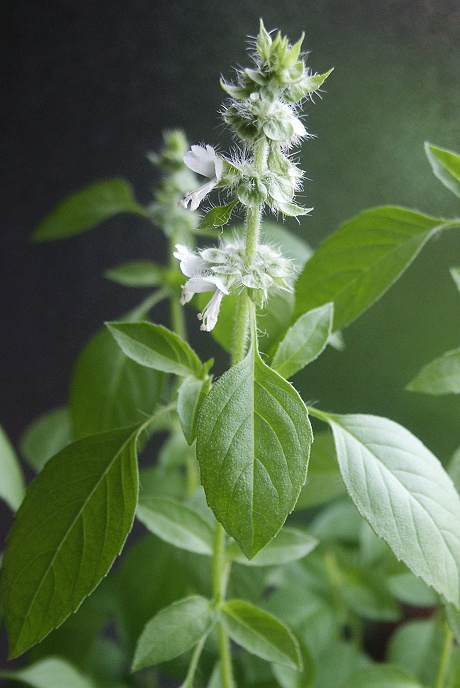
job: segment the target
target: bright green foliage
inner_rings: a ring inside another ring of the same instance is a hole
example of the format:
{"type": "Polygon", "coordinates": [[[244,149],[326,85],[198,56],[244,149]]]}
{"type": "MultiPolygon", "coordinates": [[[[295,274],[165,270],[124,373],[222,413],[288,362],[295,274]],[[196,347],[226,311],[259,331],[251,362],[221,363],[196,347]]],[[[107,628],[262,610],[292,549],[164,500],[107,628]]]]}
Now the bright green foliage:
{"type": "Polygon", "coordinates": [[[206,214],[200,222],[199,229],[210,229],[226,225],[230,220],[233,210],[237,203],[236,199],[225,206],[216,207],[207,212],[206,214]]]}
{"type": "Polygon", "coordinates": [[[0,677],[14,681],[18,681],[34,688],[95,688],[95,683],[88,677],[84,676],[71,665],[62,659],[56,658],[49,658],[37,662],[25,668],[15,671],[0,672],[0,677]]]}
{"type": "Polygon", "coordinates": [[[422,688],[421,684],[411,677],[408,673],[396,666],[386,665],[381,666],[375,666],[362,669],[359,671],[350,675],[347,680],[344,688],[374,688],[422,688]]]}
{"type": "Polygon", "coordinates": [[[30,464],[37,472],[42,469],[47,460],[56,454],[63,448],[72,441],[73,437],[71,421],[68,407],[59,407],[44,414],[37,419],[28,427],[21,440],[21,450],[24,456],[30,464]]]}
{"type": "Polygon", "coordinates": [[[400,667],[409,673],[424,685],[434,685],[439,656],[443,641],[442,624],[434,617],[429,619],[420,619],[406,622],[397,629],[391,638],[388,646],[387,655],[389,662],[400,667]]]}
{"type": "Polygon", "coordinates": [[[136,671],[145,667],[173,659],[194,647],[204,635],[208,634],[215,622],[215,613],[209,600],[199,596],[190,596],[176,602],[164,608],[148,622],[138,641],[133,662],[133,670],[136,671]]]}
{"type": "Polygon", "coordinates": [[[242,600],[235,599],[224,603],[220,608],[220,615],[221,621],[230,638],[249,652],[269,661],[292,667],[301,670],[302,662],[298,643],[286,625],[270,614],[242,600]]]}
{"type": "Polygon", "coordinates": [[[337,461],[335,446],[332,433],[328,432],[315,432],[306,484],[303,486],[296,505],[296,509],[301,509],[314,506],[325,503],[346,491],[337,461]]]}
{"type": "Polygon", "coordinates": [[[148,217],[147,211],[135,201],[131,186],[123,179],[113,178],[91,184],[66,199],[41,222],[33,236],[36,241],[51,240],[76,235],[94,227],[103,221],[122,212],[126,212],[148,217]]]}
{"type": "Polygon", "coordinates": [[[184,380],[178,390],[177,405],[177,411],[185,438],[189,444],[193,443],[196,436],[196,428],[199,412],[202,404],[211,387],[211,379],[200,380],[193,376],[187,376],[184,380]]]}
{"type": "Polygon", "coordinates": [[[459,348],[446,352],[443,355],[427,364],[409,384],[407,390],[436,394],[460,393],[460,347],[459,348]]]}
{"type": "Polygon", "coordinates": [[[209,505],[228,533],[235,539],[246,556],[250,559],[275,536],[294,507],[301,488],[305,481],[312,436],[306,408],[295,389],[280,376],[265,365],[253,344],[245,360],[230,369],[218,380],[205,400],[200,413],[197,430],[197,456],[201,471],[201,479],[209,505]]]}
{"type": "Polygon", "coordinates": [[[425,145],[425,151],[434,173],[441,182],[456,195],[460,197],[460,156],[452,151],[440,148],[426,142],[425,145]]]}
{"type": "Polygon", "coordinates": [[[148,529],[162,539],[180,548],[201,554],[211,555],[213,547],[213,530],[206,520],[193,509],[175,500],[167,498],[143,496],[141,494],[137,511],[137,517],[148,529]]]}
{"type": "Polygon", "coordinates": [[[312,309],[330,302],[334,302],[334,330],[343,328],[355,319],[386,292],[417,255],[429,238],[438,231],[460,225],[458,220],[447,221],[398,207],[381,207],[366,211],[346,223],[335,233],[326,239],[306,265],[296,284],[296,300],[295,313],[296,317],[312,309]]]}
{"type": "Polygon", "coordinates": [[[291,328],[287,331],[285,336],[278,346],[272,361],[272,368],[285,378],[289,378],[319,356],[326,346],[331,333],[333,318],[333,304],[329,303],[308,312],[299,317],[291,328]]]}
{"type": "Polygon", "coordinates": [[[156,286],[162,283],[163,279],[164,269],[157,264],[151,261],[133,261],[105,271],[105,277],[121,285],[135,287],[145,287],[156,286]]]}
{"type": "Polygon", "coordinates": [[[341,416],[324,414],[323,418],[331,425],[335,438],[338,459],[344,481],[351,496],[361,514],[368,520],[375,532],[386,540],[398,558],[404,561],[414,573],[422,578],[455,605],[459,606],[460,560],[460,499],[450,480],[439,462],[423,444],[406,429],[390,420],[374,416],[360,415],[341,416]]]}
{"type": "Polygon", "coordinates": [[[4,559],[3,583],[4,587],[4,613],[8,626],[11,657],[15,657],[43,638],[75,610],[106,574],[121,549],[132,524],[137,501],[138,481],[137,475],[136,444],[140,427],[136,426],[88,437],[69,445],[48,462],[29,488],[10,533],[4,559]]]}
{"type": "Polygon", "coordinates": [[[9,505],[12,510],[16,511],[19,507],[24,495],[24,480],[21,469],[13,448],[1,426],[0,428],[0,498],[4,500],[9,505]]]}
{"type": "Polygon", "coordinates": [[[311,552],[318,545],[317,540],[306,533],[299,530],[288,528],[282,528],[276,536],[253,558],[249,561],[234,542],[229,546],[228,553],[230,557],[239,563],[250,566],[262,566],[279,565],[302,558],[311,552]]]}
{"type": "Polygon", "coordinates": [[[131,323],[108,323],[107,327],[126,356],[143,366],[185,377],[191,374],[199,378],[207,373],[202,363],[190,346],[177,335],[166,328],[149,322],[131,323]]]}
{"type": "Polygon", "coordinates": [[[140,422],[146,415],[150,415],[155,411],[163,389],[164,376],[156,370],[146,368],[127,357],[107,330],[101,330],[86,345],[77,360],[70,388],[70,408],[73,431],[77,438],[110,429],[140,422]]]}

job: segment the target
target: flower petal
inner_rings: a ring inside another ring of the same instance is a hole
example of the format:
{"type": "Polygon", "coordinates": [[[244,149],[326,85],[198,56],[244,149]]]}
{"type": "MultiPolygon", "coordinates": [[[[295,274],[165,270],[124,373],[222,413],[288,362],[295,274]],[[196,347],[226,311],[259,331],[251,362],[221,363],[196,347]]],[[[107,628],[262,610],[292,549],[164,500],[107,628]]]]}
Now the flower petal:
{"type": "Polygon", "coordinates": [[[192,145],[191,150],[186,153],[183,158],[184,163],[193,171],[206,177],[213,178],[217,176],[216,171],[216,161],[220,162],[220,166],[222,169],[222,161],[220,160],[211,146],[207,145],[206,148],[196,145],[192,145]]]}

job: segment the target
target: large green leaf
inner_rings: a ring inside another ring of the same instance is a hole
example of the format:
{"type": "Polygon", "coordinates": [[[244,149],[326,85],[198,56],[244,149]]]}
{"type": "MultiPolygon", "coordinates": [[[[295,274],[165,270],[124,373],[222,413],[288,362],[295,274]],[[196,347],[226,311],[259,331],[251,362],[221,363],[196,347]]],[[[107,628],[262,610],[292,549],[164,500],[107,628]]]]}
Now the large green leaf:
{"type": "Polygon", "coordinates": [[[336,444],[338,460],[346,487],[361,514],[366,518],[376,533],[385,539],[398,558],[405,562],[415,575],[419,576],[455,605],[459,606],[460,572],[460,500],[451,480],[436,457],[408,430],[388,419],[367,415],[336,415],[317,413],[332,426],[336,444]]]}
{"type": "Polygon", "coordinates": [[[126,356],[106,329],[95,334],[84,348],[77,361],[70,388],[70,408],[74,434],[79,437],[118,427],[129,425],[141,421],[145,415],[150,415],[154,412],[162,393],[164,378],[161,372],[143,367],[126,356]]]}
{"type": "Polygon", "coordinates": [[[333,318],[333,303],[328,303],[301,315],[287,332],[277,348],[272,363],[272,367],[285,378],[289,378],[319,356],[326,346],[331,333],[333,318]]]}
{"type": "Polygon", "coordinates": [[[14,512],[18,509],[24,495],[24,480],[20,465],[13,448],[1,426],[0,429],[0,498],[4,500],[14,512]]]}
{"type": "Polygon", "coordinates": [[[145,496],[141,494],[137,511],[137,517],[148,529],[162,539],[180,548],[201,554],[211,555],[213,550],[213,541],[214,537],[213,530],[206,520],[195,510],[171,498],[145,496]]]}
{"type": "Polygon", "coordinates": [[[440,148],[426,142],[425,145],[425,151],[434,173],[437,178],[449,189],[456,195],[460,197],[460,156],[452,151],[440,148]]]}
{"type": "Polygon", "coordinates": [[[18,681],[34,688],[95,688],[94,682],[89,678],[83,675],[79,672],[70,664],[62,659],[52,657],[37,662],[25,668],[14,671],[8,671],[0,672],[0,677],[7,679],[18,681]]]}
{"type": "Polygon", "coordinates": [[[127,212],[148,217],[147,211],[135,201],[130,184],[121,178],[113,178],[93,183],[73,194],[63,201],[41,221],[33,236],[34,240],[50,240],[67,237],[81,233],[96,226],[103,221],[121,212],[127,212]]]}
{"type": "Polygon", "coordinates": [[[460,393],[460,347],[446,352],[426,365],[425,365],[417,375],[407,386],[407,390],[435,394],[460,393]]]}
{"type": "Polygon", "coordinates": [[[198,357],[191,347],[177,335],[163,326],[147,322],[120,322],[116,323],[108,323],[107,327],[124,353],[130,358],[139,364],[153,369],[186,377],[191,374],[198,378],[203,376],[204,370],[203,365],[198,357]]]}
{"type": "Polygon", "coordinates": [[[398,207],[379,207],[364,212],[342,225],[339,230],[325,240],[306,265],[296,284],[296,305],[294,314],[296,318],[308,311],[329,302],[334,302],[334,330],[343,328],[350,323],[384,294],[413,260],[427,241],[435,232],[459,225],[459,220],[448,221],[398,207]]]}
{"type": "Polygon", "coordinates": [[[298,642],[285,624],[275,617],[261,609],[245,601],[236,599],[225,602],[220,608],[222,625],[232,640],[243,647],[249,652],[269,661],[285,665],[301,670],[302,662],[298,642]]]}
{"type": "Polygon", "coordinates": [[[241,551],[234,541],[231,543],[228,549],[228,554],[236,561],[244,565],[253,566],[267,566],[283,564],[288,562],[297,560],[304,557],[315,548],[317,544],[317,540],[308,534],[297,529],[287,528],[282,528],[274,539],[270,542],[252,559],[248,560],[241,551]]]}
{"type": "Polygon", "coordinates": [[[43,638],[73,612],[106,574],[122,547],[133,522],[137,499],[138,485],[136,451],[136,442],[141,425],[111,431],[88,437],[71,444],[47,462],[43,470],[30,485],[10,533],[4,559],[3,585],[4,595],[4,611],[8,632],[11,657],[15,657],[43,638]]]}
{"type": "Polygon", "coordinates": [[[263,363],[254,344],[243,361],[226,372],[216,383],[202,405],[197,426],[197,458],[200,465],[202,482],[209,505],[228,533],[235,539],[246,556],[250,559],[274,537],[295,505],[301,488],[305,482],[312,435],[306,407],[297,392],[289,383],[263,363]]]}
{"type": "Polygon", "coordinates": [[[364,668],[349,675],[348,679],[345,683],[344,688],[382,688],[422,688],[421,684],[405,671],[396,666],[385,664],[387,665],[378,665],[364,668]]]}
{"type": "Polygon", "coordinates": [[[196,645],[203,636],[208,634],[215,622],[215,613],[210,601],[200,596],[194,595],[175,602],[159,611],[146,625],[138,641],[133,662],[133,670],[136,671],[148,666],[171,660],[189,650],[196,645]]]}
{"type": "Polygon", "coordinates": [[[37,418],[26,430],[21,440],[21,450],[24,456],[30,464],[37,472],[42,469],[47,460],[56,454],[73,440],[70,414],[68,407],[57,407],[37,418]]]}

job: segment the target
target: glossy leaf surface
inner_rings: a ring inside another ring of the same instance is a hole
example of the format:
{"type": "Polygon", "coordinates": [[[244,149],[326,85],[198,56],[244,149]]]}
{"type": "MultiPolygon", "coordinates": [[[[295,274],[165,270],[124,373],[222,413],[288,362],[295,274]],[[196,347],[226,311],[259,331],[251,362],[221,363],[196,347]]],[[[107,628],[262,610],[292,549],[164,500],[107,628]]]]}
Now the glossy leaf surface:
{"type": "Polygon", "coordinates": [[[200,377],[203,373],[203,365],[191,347],[177,335],[163,326],[148,322],[130,323],[118,322],[120,323],[109,323],[107,327],[124,353],[138,364],[161,371],[186,377],[191,374],[200,377]]]}
{"type": "Polygon", "coordinates": [[[286,625],[275,617],[261,609],[242,600],[235,599],[224,603],[220,608],[222,625],[232,640],[250,652],[266,660],[289,666],[293,668],[301,669],[301,657],[298,642],[286,625]]]}
{"type": "Polygon", "coordinates": [[[200,465],[202,482],[209,505],[226,530],[236,541],[246,556],[250,559],[275,536],[294,507],[306,475],[312,436],[306,407],[295,389],[287,382],[264,364],[256,350],[252,347],[247,357],[219,378],[204,401],[197,424],[197,458],[200,465]]]}
{"type": "Polygon", "coordinates": [[[386,292],[413,260],[430,237],[437,231],[458,225],[460,221],[447,221],[402,208],[394,207],[379,207],[364,212],[342,225],[339,230],[326,239],[306,265],[296,284],[296,305],[294,315],[298,317],[305,312],[329,302],[334,302],[334,330],[343,328],[354,320],[386,292]]]}
{"type": "Polygon", "coordinates": [[[209,600],[203,597],[194,595],[175,602],[159,611],[146,625],[140,637],[137,645],[133,663],[133,670],[136,671],[144,667],[153,665],[173,659],[194,647],[199,640],[210,631],[215,621],[215,613],[209,600]]]}
{"type": "Polygon", "coordinates": [[[135,446],[140,426],[135,426],[88,437],[71,444],[50,460],[29,487],[9,536],[4,559],[4,611],[10,646],[10,656],[15,657],[43,638],[73,612],[106,574],[122,547],[133,522],[138,490],[137,464],[135,446]]]}

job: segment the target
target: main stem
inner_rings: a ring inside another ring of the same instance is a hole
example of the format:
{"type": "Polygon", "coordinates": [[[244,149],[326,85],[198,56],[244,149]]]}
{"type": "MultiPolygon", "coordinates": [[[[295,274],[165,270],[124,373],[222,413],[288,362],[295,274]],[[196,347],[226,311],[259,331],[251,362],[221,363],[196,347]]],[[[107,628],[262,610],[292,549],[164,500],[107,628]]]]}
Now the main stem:
{"type": "MultiPolygon", "coordinates": [[[[230,563],[227,558],[225,541],[226,535],[224,528],[219,522],[216,522],[214,541],[212,567],[212,575],[213,595],[216,606],[224,602],[225,598],[230,568],[230,563]]],[[[226,632],[219,621],[217,627],[218,640],[220,660],[221,680],[223,688],[235,688],[231,655],[230,642],[226,632]]]]}
{"type": "Polygon", "coordinates": [[[453,640],[454,638],[453,634],[446,619],[444,619],[444,640],[440,656],[436,678],[435,688],[444,688],[449,666],[453,640]]]}

